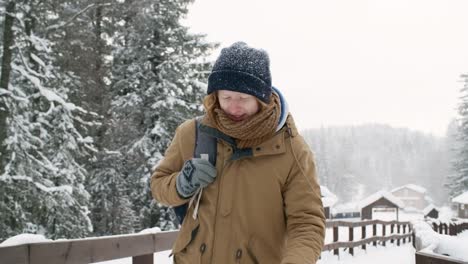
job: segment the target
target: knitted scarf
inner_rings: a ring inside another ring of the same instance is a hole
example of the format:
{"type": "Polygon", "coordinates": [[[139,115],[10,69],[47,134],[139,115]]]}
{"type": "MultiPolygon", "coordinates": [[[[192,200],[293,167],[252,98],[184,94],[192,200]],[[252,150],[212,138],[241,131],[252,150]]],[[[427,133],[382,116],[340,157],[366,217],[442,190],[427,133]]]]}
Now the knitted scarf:
{"type": "Polygon", "coordinates": [[[225,112],[220,108],[216,93],[211,93],[204,98],[204,105],[206,113],[205,118],[206,122],[225,134],[235,139],[238,147],[241,148],[247,148],[256,146],[268,139],[276,132],[276,128],[278,124],[281,113],[281,105],[279,96],[275,93],[273,93],[269,105],[259,101],[260,105],[260,109],[259,112],[248,118],[238,122],[231,120],[225,112]]]}

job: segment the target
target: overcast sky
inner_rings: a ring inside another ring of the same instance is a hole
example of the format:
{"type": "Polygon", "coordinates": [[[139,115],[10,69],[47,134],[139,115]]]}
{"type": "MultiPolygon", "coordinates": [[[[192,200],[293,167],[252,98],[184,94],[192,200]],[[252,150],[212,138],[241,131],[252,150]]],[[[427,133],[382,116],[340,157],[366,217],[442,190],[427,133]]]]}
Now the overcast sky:
{"type": "Polygon", "coordinates": [[[443,136],[448,123],[456,114],[459,92],[463,85],[460,75],[468,72],[468,0],[293,0],[287,1],[265,0],[195,0],[185,23],[195,33],[206,33],[208,41],[219,42],[223,48],[240,39],[252,46],[265,49],[270,55],[273,82],[284,94],[288,101],[293,115],[300,129],[337,125],[354,125],[366,123],[384,123],[396,127],[403,127],[443,136]]]}

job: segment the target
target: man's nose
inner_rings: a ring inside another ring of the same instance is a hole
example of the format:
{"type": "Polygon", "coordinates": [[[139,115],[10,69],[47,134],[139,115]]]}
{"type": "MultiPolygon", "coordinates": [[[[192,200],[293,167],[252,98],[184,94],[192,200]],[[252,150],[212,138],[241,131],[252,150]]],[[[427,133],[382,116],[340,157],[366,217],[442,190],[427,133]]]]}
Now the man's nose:
{"type": "Polygon", "coordinates": [[[231,102],[229,109],[231,113],[233,113],[238,112],[242,110],[242,108],[239,102],[238,101],[235,101],[231,102]]]}

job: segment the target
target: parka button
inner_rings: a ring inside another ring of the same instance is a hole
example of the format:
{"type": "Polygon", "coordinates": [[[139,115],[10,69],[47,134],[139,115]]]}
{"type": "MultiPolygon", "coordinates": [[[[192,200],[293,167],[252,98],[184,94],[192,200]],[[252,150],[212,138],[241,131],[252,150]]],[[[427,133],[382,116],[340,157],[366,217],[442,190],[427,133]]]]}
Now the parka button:
{"type": "Polygon", "coordinates": [[[280,145],[276,145],[276,148],[279,149],[280,147],[280,145]]]}
{"type": "Polygon", "coordinates": [[[206,245],[204,242],[200,247],[200,252],[203,253],[204,253],[206,249],[206,245]]]}
{"type": "Polygon", "coordinates": [[[240,249],[238,249],[236,253],[236,259],[240,259],[242,256],[242,250],[240,249]]]}

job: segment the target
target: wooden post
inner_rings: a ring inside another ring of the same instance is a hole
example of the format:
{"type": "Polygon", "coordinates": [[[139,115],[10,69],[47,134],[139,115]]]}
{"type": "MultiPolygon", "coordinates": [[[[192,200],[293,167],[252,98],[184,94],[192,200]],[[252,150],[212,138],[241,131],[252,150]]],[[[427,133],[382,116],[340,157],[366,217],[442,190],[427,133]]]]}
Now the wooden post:
{"type": "MultiPolygon", "coordinates": [[[[385,237],[386,233],[386,225],[384,224],[382,224],[382,237],[385,237]]],[[[382,245],[385,246],[386,246],[386,241],[384,241],[386,240],[382,241],[382,245]]]]}
{"type": "MultiPolygon", "coordinates": [[[[400,224],[397,224],[397,233],[400,234],[400,224]]],[[[400,246],[400,238],[398,238],[397,241],[397,246],[400,246]]]]}
{"type": "MultiPolygon", "coordinates": [[[[366,227],[368,226],[363,226],[360,228],[362,228],[361,232],[361,236],[362,240],[365,239],[366,235],[366,227]]],[[[366,250],[366,244],[364,244],[361,246],[363,250],[366,250]]]]}
{"type": "Polygon", "coordinates": [[[135,256],[134,255],[132,264],[153,264],[154,262],[154,254],[148,254],[150,255],[135,256]]]}
{"type": "MultiPolygon", "coordinates": [[[[406,225],[403,225],[403,234],[406,234],[406,225]]],[[[406,242],[406,238],[403,238],[403,241],[401,242],[405,243],[406,242]]]]}
{"type": "MultiPolygon", "coordinates": [[[[354,228],[353,227],[349,227],[349,241],[352,242],[353,240],[354,235],[353,232],[354,228]]],[[[349,252],[353,257],[354,253],[354,248],[352,247],[349,248],[349,252]]]]}
{"type": "MultiPolygon", "coordinates": [[[[392,223],[390,227],[390,235],[393,235],[394,231],[394,224],[392,223]]],[[[394,243],[394,239],[391,239],[390,242],[393,243],[394,243]]]]}
{"type": "MultiPolygon", "coordinates": [[[[376,236],[377,234],[377,228],[376,224],[373,224],[373,236],[376,236]]],[[[377,245],[377,241],[373,241],[373,245],[376,246],[377,245]]]]}
{"type": "MultiPolygon", "coordinates": [[[[333,242],[338,242],[339,234],[338,226],[334,226],[336,227],[333,227],[333,242]]],[[[336,255],[339,255],[339,249],[334,249],[334,253],[332,254],[336,255]]]]}
{"type": "MultiPolygon", "coordinates": [[[[413,239],[414,239],[415,236],[414,235],[414,231],[413,233],[412,226],[410,225],[408,225],[408,233],[412,233],[412,236],[408,237],[408,242],[411,242],[412,240],[413,239]]],[[[414,240],[413,241],[413,245],[414,244],[414,240]]]]}

